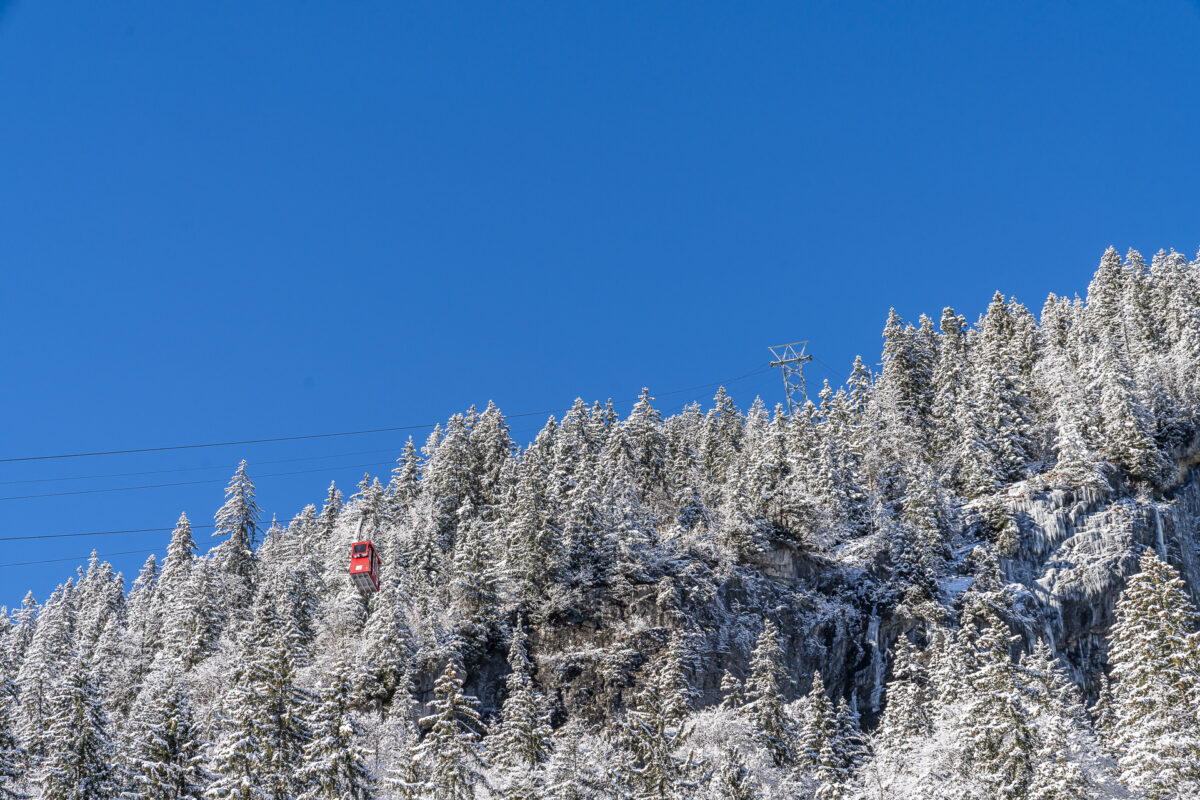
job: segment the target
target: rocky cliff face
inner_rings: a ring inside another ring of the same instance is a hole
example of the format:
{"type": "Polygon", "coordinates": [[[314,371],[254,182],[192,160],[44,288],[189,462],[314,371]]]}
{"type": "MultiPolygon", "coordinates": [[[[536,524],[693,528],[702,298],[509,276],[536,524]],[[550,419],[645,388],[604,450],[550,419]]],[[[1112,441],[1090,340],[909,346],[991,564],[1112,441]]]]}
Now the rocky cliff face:
{"type": "Polygon", "coordinates": [[[1140,554],[1150,547],[1181,572],[1195,600],[1200,598],[1200,560],[1197,556],[1197,533],[1200,520],[1200,474],[1190,470],[1178,486],[1164,497],[1130,496],[1115,492],[1083,491],[1014,492],[1005,502],[1021,532],[1018,552],[1003,562],[1006,577],[1026,591],[1022,624],[1026,637],[1046,636],[1074,668],[1076,678],[1090,693],[1104,665],[1104,639],[1113,621],[1113,608],[1129,576],[1137,572],[1140,554]]]}
{"type": "MultiPolygon", "coordinates": [[[[781,628],[793,697],[806,692],[818,670],[831,692],[851,700],[869,726],[876,718],[890,671],[887,655],[899,635],[929,636],[930,608],[915,613],[910,604],[888,592],[881,579],[886,557],[878,543],[861,541],[830,559],[778,541],[747,566],[731,567],[690,559],[653,580],[595,592],[569,616],[547,619],[532,628],[530,644],[537,661],[537,682],[557,702],[558,710],[599,722],[626,705],[645,674],[652,672],[672,630],[688,632],[694,655],[689,667],[699,708],[719,703],[724,672],[743,680],[764,615],[781,628]]],[[[1072,668],[1076,680],[1092,698],[1105,663],[1105,642],[1115,603],[1145,548],[1152,548],[1180,570],[1195,597],[1199,593],[1200,472],[1190,471],[1173,491],[1162,497],[1135,496],[1116,490],[1050,489],[1024,483],[1013,487],[1000,503],[1018,530],[1015,550],[1000,560],[1001,573],[1014,603],[1007,620],[1028,647],[1039,638],[1048,640],[1072,668]]],[[[960,558],[944,581],[943,611],[951,612],[974,580],[970,558],[960,558]]],[[[504,669],[501,651],[478,666],[476,684],[486,704],[504,669]]],[[[978,540],[966,522],[957,548],[965,555],[978,540]]]]}

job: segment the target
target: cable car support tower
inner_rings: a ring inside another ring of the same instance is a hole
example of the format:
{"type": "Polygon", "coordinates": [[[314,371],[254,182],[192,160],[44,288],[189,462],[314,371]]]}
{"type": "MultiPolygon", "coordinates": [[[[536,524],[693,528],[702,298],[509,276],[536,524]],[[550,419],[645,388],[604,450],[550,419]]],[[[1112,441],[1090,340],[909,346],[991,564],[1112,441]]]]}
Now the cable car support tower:
{"type": "Polygon", "coordinates": [[[808,341],[799,341],[767,348],[776,359],[769,364],[772,368],[779,367],[782,372],[786,395],[789,418],[793,418],[796,410],[803,407],[807,402],[806,388],[803,372],[803,364],[812,360],[812,356],[804,354],[808,341]]]}

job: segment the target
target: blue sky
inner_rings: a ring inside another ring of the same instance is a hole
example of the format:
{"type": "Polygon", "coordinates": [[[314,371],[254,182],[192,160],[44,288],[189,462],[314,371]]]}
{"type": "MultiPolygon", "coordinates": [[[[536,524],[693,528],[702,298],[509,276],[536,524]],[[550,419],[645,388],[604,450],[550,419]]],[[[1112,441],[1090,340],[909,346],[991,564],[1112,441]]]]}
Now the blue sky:
{"type": "MultiPolygon", "coordinates": [[[[806,337],[822,363],[810,365],[810,381],[842,377],[856,352],[874,362],[889,305],[908,319],[952,305],[973,319],[997,288],[1039,308],[1047,292],[1082,292],[1104,247],[1195,251],[1200,244],[1200,6],[1193,3],[419,3],[77,3],[0,2],[0,375],[0,457],[300,434],[423,423],[493,399],[510,413],[564,407],[575,397],[629,399],[645,384],[658,394],[741,375],[766,365],[767,345],[806,337]]],[[[0,496],[205,480],[203,485],[0,501],[0,536],[170,526],[184,508],[196,523],[210,522],[233,464],[248,459],[262,506],[287,520],[335,479],[350,487],[365,468],[383,473],[405,438],[401,433],[275,445],[0,465],[0,496]],[[80,476],[186,469],[191,471],[79,480],[80,476]]],[[[0,543],[0,564],[163,546],[163,533],[0,543]]],[[[0,568],[0,603],[15,604],[29,587],[41,599],[74,569],[72,562],[0,568]]],[[[778,375],[758,374],[730,386],[739,403],[781,400],[778,375]]],[[[712,395],[709,387],[661,398],[664,412],[712,395]]],[[[541,420],[523,417],[512,425],[518,440],[530,439],[541,420]]],[[[129,577],[145,556],[112,558],[129,577]]]]}

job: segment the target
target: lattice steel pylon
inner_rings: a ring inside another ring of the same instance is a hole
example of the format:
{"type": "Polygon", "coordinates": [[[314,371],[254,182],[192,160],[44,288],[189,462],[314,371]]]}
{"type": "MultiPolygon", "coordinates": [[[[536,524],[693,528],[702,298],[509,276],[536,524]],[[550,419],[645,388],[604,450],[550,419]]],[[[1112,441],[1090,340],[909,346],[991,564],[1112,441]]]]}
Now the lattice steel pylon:
{"type": "Polygon", "coordinates": [[[793,415],[796,408],[807,402],[806,390],[803,372],[803,363],[812,360],[812,356],[806,355],[805,350],[808,341],[799,341],[767,348],[776,359],[770,363],[770,367],[780,367],[782,372],[787,400],[789,417],[793,415]],[[803,398],[799,402],[794,398],[797,389],[803,398]]]}

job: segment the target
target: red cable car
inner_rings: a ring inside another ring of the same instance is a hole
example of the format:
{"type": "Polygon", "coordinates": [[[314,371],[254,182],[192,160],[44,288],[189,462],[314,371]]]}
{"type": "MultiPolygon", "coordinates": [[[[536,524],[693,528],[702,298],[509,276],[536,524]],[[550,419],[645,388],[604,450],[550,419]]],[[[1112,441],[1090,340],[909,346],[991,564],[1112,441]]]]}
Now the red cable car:
{"type": "Polygon", "coordinates": [[[365,595],[369,595],[378,591],[380,583],[381,560],[372,542],[368,540],[354,543],[351,548],[351,556],[349,573],[352,581],[357,589],[365,595]]]}

